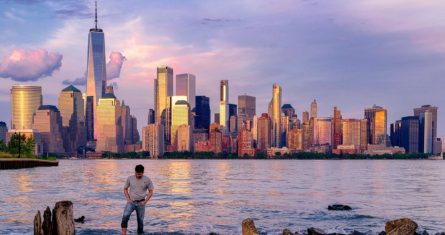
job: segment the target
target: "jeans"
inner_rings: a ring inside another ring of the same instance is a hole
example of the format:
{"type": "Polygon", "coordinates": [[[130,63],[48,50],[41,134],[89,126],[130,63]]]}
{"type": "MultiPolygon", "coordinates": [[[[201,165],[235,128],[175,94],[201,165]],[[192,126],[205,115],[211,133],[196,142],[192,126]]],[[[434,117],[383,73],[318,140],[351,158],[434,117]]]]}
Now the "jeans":
{"type": "Polygon", "coordinates": [[[140,205],[139,202],[127,202],[123,214],[121,225],[122,228],[127,228],[128,226],[128,222],[133,211],[136,210],[137,222],[137,229],[138,233],[143,233],[143,223],[145,211],[145,205],[140,205]]]}

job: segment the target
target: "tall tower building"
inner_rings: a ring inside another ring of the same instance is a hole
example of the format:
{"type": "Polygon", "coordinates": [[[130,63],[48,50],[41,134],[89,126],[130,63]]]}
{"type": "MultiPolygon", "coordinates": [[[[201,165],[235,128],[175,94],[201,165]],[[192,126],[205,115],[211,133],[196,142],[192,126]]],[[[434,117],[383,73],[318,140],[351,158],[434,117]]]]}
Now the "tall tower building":
{"type": "Polygon", "coordinates": [[[144,127],[142,131],[142,143],[143,149],[144,151],[148,151],[150,152],[150,156],[151,158],[155,158],[162,157],[164,154],[164,133],[163,126],[158,123],[154,123],[152,124],[148,124],[150,125],[144,127]]]}
{"type": "Polygon", "coordinates": [[[176,148],[177,146],[177,131],[179,126],[184,125],[189,126],[190,124],[190,107],[187,101],[186,101],[179,97],[184,97],[182,96],[173,96],[172,98],[171,119],[171,129],[170,133],[171,135],[170,139],[172,143],[175,143],[176,148]]]}
{"type": "Polygon", "coordinates": [[[169,97],[173,96],[173,69],[169,67],[157,67],[157,78],[154,80],[155,84],[155,93],[154,91],[155,96],[154,101],[155,99],[155,116],[156,114],[155,122],[165,125],[166,109],[169,108],[167,105],[169,97]]]}
{"type": "Polygon", "coordinates": [[[406,152],[414,153],[418,153],[419,141],[419,117],[415,116],[410,116],[406,117],[403,117],[401,121],[401,128],[400,132],[401,140],[401,146],[405,148],[406,152]]]}
{"type": "Polygon", "coordinates": [[[203,96],[196,96],[196,102],[195,115],[196,113],[195,122],[195,128],[198,129],[204,129],[208,130],[210,125],[210,116],[211,114],[209,97],[203,96]]]}
{"type": "Polygon", "coordinates": [[[59,111],[56,106],[50,105],[42,105],[36,111],[33,117],[33,122],[32,129],[38,130],[41,136],[43,147],[42,151],[44,154],[49,153],[61,153],[65,152],[63,145],[63,141],[61,131],[62,123],[61,116],[59,111]]]}
{"type": "Polygon", "coordinates": [[[72,85],[70,85],[62,90],[59,96],[58,101],[58,106],[62,120],[62,130],[64,142],[64,147],[66,152],[75,152],[78,147],[86,144],[86,131],[85,122],[84,107],[84,103],[81,91],[72,85]]]}
{"type": "Polygon", "coordinates": [[[38,109],[42,104],[42,90],[40,86],[16,85],[11,88],[10,92],[11,110],[11,129],[20,130],[28,129],[32,129],[33,116],[38,109]]]}
{"type": "Polygon", "coordinates": [[[230,118],[229,113],[229,93],[228,80],[221,80],[220,83],[220,105],[219,122],[220,126],[221,124],[222,129],[228,128],[229,118],[230,118]]]}
{"type": "Polygon", "coordinates": [[[419,150],[420,152],[437,154],[438,153],[433,151],[434,147],[434,143],[437,137],[437,114],[438,108],[434,106],[428,105],[424,105],[414,109],[414,116],[418,116],[420,121],[419,132],[419,145],[420,143],[419,150]],[[431,114],[427,114],[428,111],[431,114]]]}
{"type": "Polygon", "coordinates": [[[317,103],[316,101],[315,98],[311,104],[311,109],[310,116],[311,114],[310,118],[316,118],[318,117],[317,114],[318,116],[317,103]]]}
{"type": "Polygon", "coordinates": [[[97,108],[97,143],[96,152],[107,151],[118,153],[123,152],[123,131],[121,113],[122,115],[121,106],[119,100],[112,94],[104,94],[99,101],[97,108]]]}
{"type": "Polygon", "coordinates": [[[314,121],[314,141],[313,139],[314,144],[319,145],[329,144],[330,145],[332,144],[331,140],[332,132],[332,118],[315,118],[314,121]]]}
{"type": "Polygon", "coordinates": [[[251,120],[256,113],[256,98],[253,96],[245,95],[242,95],[238,96],[238,115],[243,116],[248,119],[251,120]]]}
{"type": "Polygon", "coordinates": [[[149,109],[147,122],[148,124],[152,124],[155,123],[155,111],[153,109],[149,109]]]}
{"type": "Polygon", "coordinates": [[[264,151],[271,147],[271,121],[269,116],[267,113],[263,113],[258,119],[257,138],[257,149],[261,151],[264,151]]]}
{"type": "Polygon", "coordinates": [[[278,84],[274,84],[273,87],[273,93],[271,102],[269,104],[269,115],[271,119],[271,128],[272,132],[271,139],[271,147],[280,147],[281,141],[281,108],[282,92],[281,88],[278,84]]]}
{"type": "Polygon", "coordinates": [[[185,100],[189,103],[191,112],[196,107],[195,103],[196,91],[196,79],[195,75],[186,73],[184,74],[180,74],[176,75],[176,96],[185,96],[188,98],[185,100]]]}
{"type": "Polygon", "coordinates": [[[87,128],[90,133],[86,133],[88,137],[96,136],[97,125],[89,123],[97,123],[96,112],[96,107],[100,98],[105,94],[106,84],[106,79],[105,42],[105,38],[103,30],[97,27],[97,4],[96,2],[95,13],[95,27],[89,30],[88,41],[87,64],[87,72],[86,97],[92,97],[92,102],[87,101],[87,105],[91,105],[94,107],[87,107],[86,109],[89,113],[92,109],[92,114],[88,113],[86,114],[87,120],[86,118],[87,125],[93,126],[93,129],[87,128]]]}
{"type": "Polygon", "coordinates": [[[369,108],[365,109],[365,117],[368,121],[368,126],[367,130],[368,134],[368,142],[369,144],[378,145],[386,145],[387,133],[387,110],[381,107],[375,105],[371,108],[369,108]]]}
{"type": "Polygon", "coordinates": [[[332,147],[333,149],[337,149],[337,146],[342,144],[342,118],[340,110],[336,107],[334,107],[333,115],[332,128],[332,147]]]}

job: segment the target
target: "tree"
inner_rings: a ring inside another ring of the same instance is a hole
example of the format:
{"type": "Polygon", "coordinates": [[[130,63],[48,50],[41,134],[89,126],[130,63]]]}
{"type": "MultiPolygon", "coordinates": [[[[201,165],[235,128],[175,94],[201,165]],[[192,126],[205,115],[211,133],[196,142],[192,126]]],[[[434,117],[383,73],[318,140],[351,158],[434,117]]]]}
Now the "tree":
{"type": "Polygon", "coordinates": [[[28,138],[23,134],[14,133],[11,137],[7,148],[9,153],[19,155],[19,157],[22,155],[30,157],[31,156],[33,156],[35,144],[34,138],[32,137],[28,138]]]}
{"type": "Polygon", "coordinates": [[[7,146],[2,139],[1,141],[0,139],[0,152],[7,152],[8,150],[7,146]]]}

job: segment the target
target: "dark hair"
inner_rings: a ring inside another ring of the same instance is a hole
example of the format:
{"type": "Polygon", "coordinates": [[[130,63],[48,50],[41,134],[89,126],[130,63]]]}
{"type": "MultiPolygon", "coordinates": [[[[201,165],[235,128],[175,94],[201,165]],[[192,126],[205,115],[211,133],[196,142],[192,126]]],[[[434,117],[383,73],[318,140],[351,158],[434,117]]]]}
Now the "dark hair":
{"type": "Polygon", "coordinates": [[[144,173],[144,166],[142,165],[136,165],[135,170],[136,173],[144,173]]]}

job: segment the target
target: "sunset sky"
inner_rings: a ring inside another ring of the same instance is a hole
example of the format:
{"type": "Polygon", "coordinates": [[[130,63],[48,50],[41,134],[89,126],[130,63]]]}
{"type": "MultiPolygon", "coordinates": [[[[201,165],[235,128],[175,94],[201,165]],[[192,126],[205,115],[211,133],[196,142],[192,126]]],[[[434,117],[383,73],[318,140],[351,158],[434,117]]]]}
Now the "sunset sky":
{"type": "MultiPolygon", "coordinates": [[[[167,65],[173,68],[175,74],[188,72],[196,75],[197,95],[210,96],[212,114],[218,111],[219,83],[221,79],[229,79],[230,103],[237,103],[237,96],[242,93],[257,96],[257,115],[267,111],[267,103],[271,100],[273,82],[283,87],[283,103],[291,103],[301,118],[301,112],[309,109],[310,102],[315,98],[318,102],[319,116],[331,116],[333,106],[338,106],[344,118],[362,118],[365,107],[376,104],[388,109],[388,124],[404,116],[413,115],[413,108],[425,104],[439,106],[439,136],[445,136],[445,121],[442,117],[445,99],[445,1],[441,0],[282,0],[166,1],[124,0],[98,0],[99,26],[105,33],[109,83],[115,83],[117,97],[131,107],[131,111],[138,119],[139,129],[146,123],[148,109],[153,107],[153,80],[156,76],[156,66],[167,65]]],[[[43,89],[43,103],[56,105],[59,92],[69,83],[81,84],[86,68],[88,30],[94,26],[94,0],[65,1],[34,0],[0,1],[0,111],[0,120],[10,124],[10,87],[15,84],[41,85],[43,89]]],[[[76,85],[80,90],[85,91],[85,86],[76,85]]]]}

